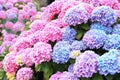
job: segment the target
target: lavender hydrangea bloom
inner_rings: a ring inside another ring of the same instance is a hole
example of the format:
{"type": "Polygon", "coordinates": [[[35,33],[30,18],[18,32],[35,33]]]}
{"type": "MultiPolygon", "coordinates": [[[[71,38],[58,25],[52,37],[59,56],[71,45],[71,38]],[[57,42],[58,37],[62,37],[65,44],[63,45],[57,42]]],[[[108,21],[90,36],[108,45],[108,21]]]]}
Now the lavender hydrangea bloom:
{"type": "Polygon", "coordinates": [[[98,23],[92,23],[94,24],[90,25],[91,28],[89,29],[95,29],[102,30],[106,32],[106,34],[110,34],[112,31],[112,27],[103,26],[102,24],[97,22],[98,23]]]}
{"type": "Polygon", "coordinates": [[[59,80],[80,80],[77,78],[78,77],[73,74],[73,73],[65,71],[61,74],[61,75],[59,80]]]}
{"type": "Polygon", "coordinates": [[[77,33],[75,29],[71,28],[69,26],[65,28],[64,28],[62,32],[62,40],[65,41],[70,41],[71,44],[74,39],[75,41],[76,33],[77,33]]]}
{"type": "Polygon", "coordinates": [[[118,16],[116,11],[115,11],[111,8],[108,6],[99,6],[101,7],[96,7],[93,11],[91,17],[91,21],[94,22],[99,22],[103,25],[106,26],[110,26],[114,24],[117,20],[118,16]]]}
{"type": "Polygon", "coordinates": [[[112,49],[107,53],[103,54],[102,56],[98,58],[98,69],[100,74],[103,75],[112,74],[112,75],[118,72],[119,74],[120,72],[120,63],[119,65],[120,61],[120,52],[118,50],[112,49]]]}
{"type": "Polygon", "coordinates": [[[73,70],[74,64],[70,64],[72,65],[69,65],[68,70],[68,72],[72,72],[71,73],[75,70],[73,70]]]}
{"type": "Polygon", "coordinates": [[[103,49],[108,50],[112,49],[116,49],[120,50],[120,35],[118,34],[110,34],[112,35],[108,35],[104,45],[103,48],[103,49]]]}
{"type": "Polygon", "coordinates": [[[33,75],[33,72],[31,68],[24,67],[24,68],[19,69],[16,75],[16,80],[31,80],[33,75]]]}
{"type": "Polygon", "coordinates": [[[76,50],[85,50],[87,48],[83,43],[83,41],[80,41],[74,40],[70,47],[70,49],[71,51],[76,50]]]}
{"type": "Polygon", "coordinates": [[[88,13],[83,6],[79,5],[75,6],[67,10],[65,15],[63,19],[64,19],[64,20],[68,25],[72,25],[75,26],[79,24],[86,23],[88,21],[89,17],[90,17],[88,13]]]}
{"type": "Polygon", "coordinates": [[[59,50],[60,48],[64,46],[65,47],[69,49],[70,49],[70,45],[68,41],[60,41],[58,42],[57,42],[53,48],[53,50],[54,52],[59,50]]]}
{"type": "Polygon", "coordinates": [[[3,7],[0,3],[0,12],[3,8],[3,7]]]}
{"type": "Polygon", "coordinates": [[[93,29],[91,30],[89,30],[89,31],[84,34],[86,35],[84,35],[82,40],[85,45],[89,48],[92,49],[96,48],[97,49],[103,46],[104,43],[106,39],[106,35],[107,36],[105,32],[101,30],[93,29]]]}
{"type": "Polygon", "coordinates": [[[74,74],[78,76],[79,77],[92,77],[93,73],[97,73],[97,66],[98,62],[97,60],[99,56],[100,55],[95,54],[95,52],[91,51],[87,50],[89,51],[85,51],[84,53],[77,57],[73,68],[74,72],[74,74]]]}
{"type": "Polygon", "coordinates": [[[52,58],[53,62],[57,63],[58,64],[63,64],[68,62],[69,58],[69,54],[70,52],[68,48],[63,47],[59,49],[58,50],[53,52],[52,54],[52,58]]]}
{"type": "Polygon", "coordinates": [[[18,16],[14,13],[9,13],[11,14],[7,14],[7,19],[10,20],[18,18],[16,17],[18,16]]]}
{"type": "Polygon", "coordinates": [[[114,26],[112,34],[119,34],[120,36],[120,24],[118,24],[114,26]]]}

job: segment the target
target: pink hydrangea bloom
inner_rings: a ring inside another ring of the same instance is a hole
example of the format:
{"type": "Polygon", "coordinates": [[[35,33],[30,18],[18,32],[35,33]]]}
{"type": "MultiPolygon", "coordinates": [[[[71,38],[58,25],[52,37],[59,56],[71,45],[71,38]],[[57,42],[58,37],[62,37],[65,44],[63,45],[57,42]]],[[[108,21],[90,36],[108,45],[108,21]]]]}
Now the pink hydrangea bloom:
{"type": "Polygon", "coordinates": [[[45,8],[45,9],[41,16],[41,19],[45,20],[50,21],[55,17],[55,15],[60,13],[63,3],[62,1],[56,1],[54,2],[45,8]]]}
{"type": "Polygon", "coordinates": [[[100,4],[104,5],[105,6],[110,6],[111,8],[114,7],[115,4],[118,3],[118,0],[99,0],[100,4]]]}
{"type": "Polygon", "coordinates": [[[30,26],[31,30],[35,31],[39,30],[43,30],[45,26],[47,23],[45,20],[36,20],[33,22],[32,23],[30,26]]]}
{"type": "Polygon", "coordinates": [[[49,80],[59,80],[62,73],[61,72],[57,72],[51,76],[49,80]]]}
{"type": "Polygon", "coordinates": [[[6,34],[8,35],[4,35],[4,41],[12,41],[15,37],[15,35],[13,34],[6,34]]]}
{"type": "Polygon", "coordinates": [[[8,21],[5,23],[5,27],[8,29],[11,29],[12,30],[14,24],[12,22],[8,21]]]}
{"type": "Polygon", "coordinates": [[[32,69],[28,67],[24,67],[24,68],[19,69],[16,75],[16,80],[31,80],[33,75],[33,73],[32,69]]]}
{"type": "Polygon", "coordinates": [[[62,32],[60,28],[58,26],[57,28],[55,24],[55,26],[54,25],[48,26],[47,26],[42,30],[45,31],[46,35],[47,33],[48,40],[53,41],[53,42],[56,41],[60,41],[62,37],[62,32]]]}
{"type": "Polygon", "coordinates": [[[32,46],[30,42],[30,39],[26,37],[25,38],[21,38],[16,41],[14,45],[14,49],[17,51],[21,50],[22,49],[30,48],[32,46]]]}
{"type": "Polygon", "coordinates": [[[33,48],[28,48],[20,50],[17,54],[17,56],[20,56],[22,63],[26,65],[27,66],[32,66],[34,63],[31,58],[30,56],[30,52],[31,52],[33,48]]]}
{"type": "Polygon", "coordinates": [[[18,21],[18,22],[15,23],[12,30],[13,32],[17,32],[22,30],[25,26],[24,24],[18,21]]]}
{"type": "Polygon", "coordinates": [[[47,61],[48,63],[51,59],[52,48],[51,45],[43,42],[37,42],[34,46],[34,48],[32,52],[30,53],[31,57],[31,58],[35,64],[42,64],[40,63],[47,61]]]}
{"type": "Polygon", "coordinates": [[[5,19],[6,17],[6,12],[4,11],[0,11],[0,19],[5,19]]]}
{"type": "Polygon", "coordinates": [[[52,26],[53,25],[60,28],[66,27],[67,25],[63,20],[59,19],[54,19],[56,20],[53,20],[46,24],[46,26],[52,26]]]}
{"type": "Polygon", "coordinates": [[[64,2],[63,6],[62,6],[60,14],[58,15],[58,19],[62,19],[64,16],[67,10],[72,7],[79,4],[79,2],[74,0],[69,0],[66,2],[64,2]]]}
{"type": "Polygon", "coordinates": [[[13,3],[9,2],[8,1],[5,5],[5,8],[8,9],[13,8],[13,3]]]}
{"type": "Polygon", "coordinates": [[[19,67],[16,63],[15,58],[16,54],[14,53],[10,53],[6,55],[3,61],[3,67],[5,71],[9,73],[13,73],[17,71],[19,67]]]}
{"type": "Polygon", "coordinates": [[[28,35],[35,33],[33,31],[29,30],[25,31],[24,31],[20,34],[19,39],[21,37],[25,37],[30,36],[28,35]]]}

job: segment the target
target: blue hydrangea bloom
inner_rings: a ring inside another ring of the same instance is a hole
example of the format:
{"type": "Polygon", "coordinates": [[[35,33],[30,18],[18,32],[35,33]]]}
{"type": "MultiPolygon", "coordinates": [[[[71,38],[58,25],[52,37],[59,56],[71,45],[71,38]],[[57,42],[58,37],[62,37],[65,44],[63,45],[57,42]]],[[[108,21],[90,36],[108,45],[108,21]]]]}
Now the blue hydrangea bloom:
{"type": "Polygon", "coordinates": [[[76,60],[73,68],[74,72],[74,74],[78,76],[79,77],[88,77],[86,78],[91,77],[93,77],[91,76],[95,73],[97,73],[97,67],[98,61],[97,61],[99,57],[99,55],[98,55],[93,51],[87,50],[89,51],[86,51],[76,58],[76,60]]]}
{"type": "Polygon", "coordinates": [[[93,49],[95,48],[98,49],[103,46],[104,42],[105,44],[106,36],[107,36],[105,32],[101,30],[93,29],[91,30],[89,30],[89,31],[84,34],[86,35],[84,35],[82,40],[83,42],[88,48],[93,49]]]}
{"type": "Polygon", "coordinates": [[[70,45],[70,49],[71,51],[76,50],[85,50],[87,48],[83,43],[83,41],[80,41],[74,40],[72,44],[70,45]]]}
{"type": "Polygon", "coordinates": [[[110,26],[114,24],[117,20],[118,17],[117,12],[108,6],[98,6],[100,7],[96,7],[92,12],[91,17],[91,21],[94,22],[99,22],[103,25],[106,26],[110,26]]]}
{"type": "Polygon", "coordinates": [[[120,63],[119,65],[120,61],[120,58],[119,60],[120,56],[120,52],[118,50],[112,49],[107,53],[103,54],[102,56],[98,58],[98,69],[100,74],[103,75],[112,74],[112,75],[116,73],[120,73],[120,63]]]}
{"type": "Polygon", "coordinates": [[[72,25],[75,26],[79,24],[86,23],[87,23],[87,22],[90,17],[88,13],[82,5],[78,5],[76,6],[75,6],[67,10],[65,15],[63,19],[64,19],[64,20],[68,25],[72,25]]]}
{"type": "Polygon", "coordinates": [[[58,51],[58,49],[62,48],[60,47],[65,47],[69,49],[70,51],[70,45],[68,41],[60,41],[58,42],[57,42],[53,48],[53,51],[58,51]]]}
{"type": "Polygon", "coordinates": [[[95,29],[102,30],[106,32],[106,34],[108,34],[112,33],[112,27],[103,26],[102,24],[97,22],[98,23],[94,23],[90,25],[91,28],[89,29],[95,29]]]}
{"type": "Polygon", "coordinates": [[[110,34],[112,35],[108,35],[104,45],[103,48],[103,49],[107,50],[114,49],[120,50],[120,35],[118,34],[110,34]]]}
{"type": "Polygon", "coordinates": [[[54,62],[58,64],[63,64],[68,62],[69,58],[69,56],[70,52],[68,48],[62,47],[56,51],[55,50],[52,54],[52,58],[53,62],[54,62]]]}
{"type": "Polygon", "coordinates": [[[63,29],[62,34],[62,40],[65,41],[69,41],[71,44],[74,39],[75,41],[76,36],[76,32],[77,33],[75,29],[68,27],[67,27],[63,29]]]}
{"type": "Polygon", "coordinates": [[[119,34],[120,36],[120,24],[118,24],[114,26],[112,34],[119,34]]]}

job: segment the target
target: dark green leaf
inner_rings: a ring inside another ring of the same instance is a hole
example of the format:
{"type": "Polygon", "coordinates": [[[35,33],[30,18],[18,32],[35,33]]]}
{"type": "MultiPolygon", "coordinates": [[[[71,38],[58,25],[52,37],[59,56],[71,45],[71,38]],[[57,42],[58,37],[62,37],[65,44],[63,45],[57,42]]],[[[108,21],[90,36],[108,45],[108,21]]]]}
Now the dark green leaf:
{"type": "Polygon", "coordinates": [[[99,74],[94,74],[91,80],[103,80],[102,76],[99,74]]]}
{"type": "Polygon", "coordinates": [[[89,28],[90,28],[88,24],[85,24],[81,25],[81,28],[85,30],[89,30],[89,28]]]}
{"type": "Polygon", "coordinates": [[[78,30],[80,31],[77,31],[76,39],[80,40],[82,37],[84,33],[84,31],[82,30],[78,30]]]}
{"type": "Polygon", "coordinates": [[[106,79],[108,80],[112,80],[113,79],[113,75],[110,75],[110,74],[106,76],[106,79]]]}

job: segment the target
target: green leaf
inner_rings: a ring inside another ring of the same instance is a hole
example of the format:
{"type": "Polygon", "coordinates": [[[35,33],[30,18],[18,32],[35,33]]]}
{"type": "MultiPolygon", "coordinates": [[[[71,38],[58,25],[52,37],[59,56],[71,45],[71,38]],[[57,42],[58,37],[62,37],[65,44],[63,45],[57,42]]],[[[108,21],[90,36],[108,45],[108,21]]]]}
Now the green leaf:
{"type": "Polygon", "coordinates": [[[42,65],[40,64],[35,67],[35,71],[37,72],[42,70],[42,65]]]}
{"type": "Polygon", "coordinates": [[[1,62],[4,58],[4,55],[0,55],[0,60],[1,62]]]}
{"type": "Polygon", "coordinates": [[[75,62],[75,59],[71,59],[68,61],[72,64],[76,63],[75,62]]]}
{"type": "Polygon", "coordinates": [[[77,31],[76,39],[80,40],[82,37],[84,33],[84,31],[82,30],[78,30],[80,31],[77,31]]]}
{"type": "Polygon", "coordinates": [[[85,30],[89,30],[89,28],[90,28],[88,24],[85,24],[81,25],[81,28],[85,30]]]}
{"type": "Polygon", "coordinates": [[[101,75],[97,73],[98,74],[94,74],[91,80],[104,80],[102,76],[101,75]]]}
{"type": "Polygon", "coordinates": [[[6,72],[2,69],[1,71],[0,69],[0,80],[7,80],[6,72]]]}
{"type": "Polygon", "coordinates": [[[6,23],[6,19],[3,19],[1,23],[4,24],[6,23]]]}
{"type": "Polygon", "coordinates": [[[16,23],[18,20],[18,18],[17,18],[10,20],[11,22],[16,23]]]}
{"type": "Polygon", "coordinates": [[[113,79],[113,75],[110,75],[110,74],[106,76],[106,79],[108,80],[112,80],[113,79]]]}

